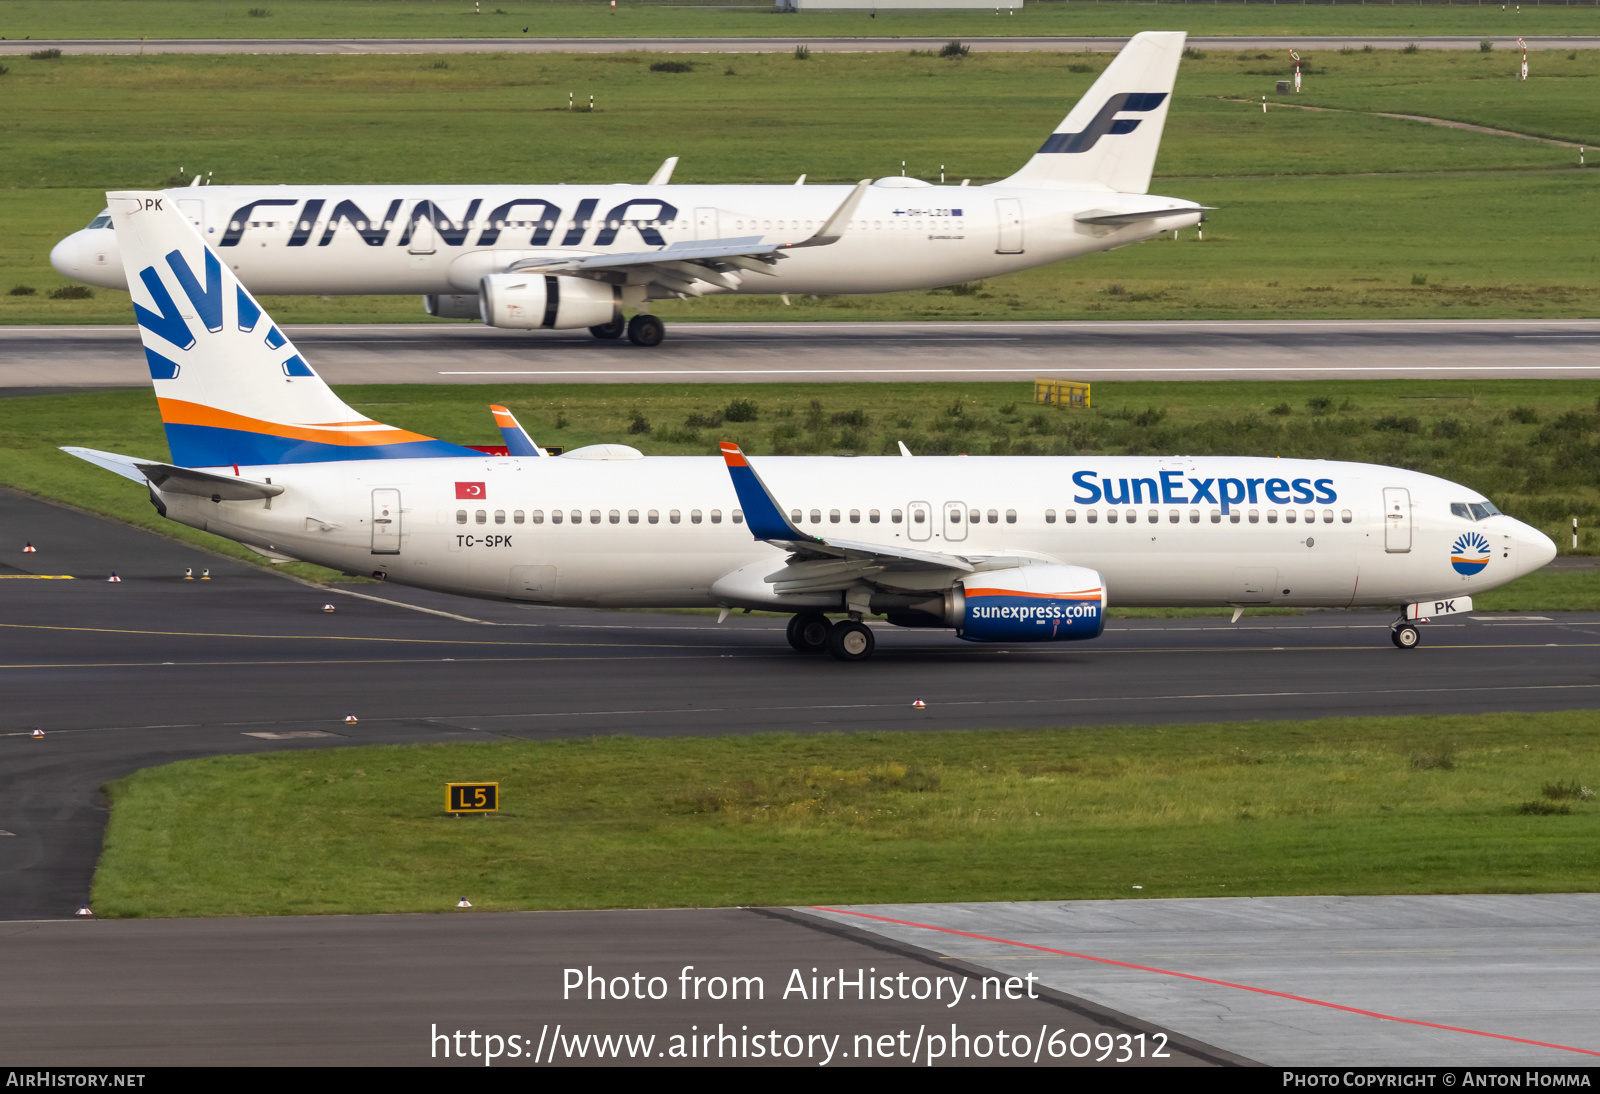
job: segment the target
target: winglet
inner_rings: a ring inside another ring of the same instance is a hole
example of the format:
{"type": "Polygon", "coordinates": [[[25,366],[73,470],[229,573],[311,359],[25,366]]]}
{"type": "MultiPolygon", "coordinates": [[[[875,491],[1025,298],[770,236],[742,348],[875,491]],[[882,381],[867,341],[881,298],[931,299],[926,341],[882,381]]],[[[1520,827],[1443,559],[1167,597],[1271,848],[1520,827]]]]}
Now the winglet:
{"type": "Polygon", "coordinates": [[[506,443],[509,456],[541,457],[549,455],[535,444],[508,408],[498,405],[491,405],[491,411],[506,443]]]}
{"type": "Polygon", "coordinates": [[[679,157],[674,156],[666,159],[651,177],[647,184],[651,186],[667,185],[670,180],[679,161],[679,157]]]}
{"type": "Polygon", "coordinates": [[[721,442],[720,449],[727,466],[748,527],[754,538],[760,540],[783,541],[821,542],[794,527],[786,517],[738,445],[731,442],[721,442]]]}
{"type": "Polygon", "coordinates": [[[785,249],[828,245],[838,241],[844,233],[871,184],[872,179],[862,179],[830,217],[813,236],[793,244],[787,245],[785,249]]]}

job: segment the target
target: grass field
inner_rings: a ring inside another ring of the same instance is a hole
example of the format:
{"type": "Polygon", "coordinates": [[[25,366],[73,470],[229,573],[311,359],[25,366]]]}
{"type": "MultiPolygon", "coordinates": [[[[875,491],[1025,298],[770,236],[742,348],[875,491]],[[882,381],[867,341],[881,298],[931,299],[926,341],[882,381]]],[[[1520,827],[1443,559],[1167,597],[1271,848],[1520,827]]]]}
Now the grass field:
{"type": "Polygon", "coordinates": [[[249,0],[9,0],[0,7],[0,33],[12,38],[203,37],[254,38],[313,37],[520,37],[525,31],[535,37],[732,36],[791,38],[846,36],[1124,35],[1147,29],[1184,29],[1195,35],[1280,34],[1399,35],[1520,35],[1593,34],[1600,19],[1595,7],[1525,6],[1523,11],[1502,11],[1498,4],[1371,6],[1112,3],[1031,3],[1015,14],[997,16],[989,11],[776,14],[771,3],[728,6],[621,1],[614,15],[605,3],[531,3],[526,0],[484,0],[480,16],[468,0],[272,0],[258,5],[249,0]]]}
{"type": "Polygon", "coordinates": [[[1600,755],[1600,713],[1587,712],[1058,730],[654,739],[627,738],[342,749],[200,759],[142,771],[111,785],[112,814],[92,897],[97,916],[174,916],[447,911],[465,894],[477,910],[1320,894],[1591,891],[1600,862],[1600,805],[1592,797],[1600,755]],[[498,780],[502,813],[454,820],[443,811],[445,781],[498,780]]]}
{"type": "MultiPolygon", "coordinates": [[[[15,59],[1,80],[10,108],[0,120],[0,225],[12,243],[0,257],[0,290],[29,285],[34,295],[0,295],[0,323],[128,322],[127,296],[100,290],[92,300],[49,300],[67,281],[48,267],[49,247],[101,209],[105,188],[162,185],[200,170],[220,182],[460,182],[642,180],[668,155],[681,155],[678,182],[849,181],[907,170],[923,177],[993,181],[1018,167],[1107,63],[1105,55],[985,54],[956,61],[899,54],[695,57],[691,74],[651,73],[649,55],[209,57],[15,59]],[[597,113],[567,113],[566,92],[597,95],[597,113]]],[[[991,280],[961,295],[946,291],[826,298],[720,297],[663,305],[668,318],[1176,318],[1593,316],[1600,313],[1600,259],[1576,224],[1596,197],[1600,173],[1576,170],[1576,149],[1375,116],[1377,112],[1435,115],[1577,142],[1600,142],[1600,120],[1591,107],[1600,53],[1539,54],[1527,85],[1511,79],[1516,58],[1503,52],[1311,54],[1303,109],[1259,110],[1259,98],[1291,70],[1284,57],[1211,51],[1184,62],[1153,189],[1215,206],[1202,243],[1193,233],[991,280]]],[[[413,296],[269,300],[280,321],[424,320],[413,296]]]]}
{"type": "MultiPolygon", "coordinates": [[[[1343,459],[1411,468],[1477,488],[1506,511],[1545,530],[1569,554],[1567,522],[1575,515],[1584,523],[1579,554],[1600,552],[1600,382],[1542,381],[1409,381],[1122,383],[1094,385],[1095,409],[1085,412],[1036,408],[1028,384],[361,385],[338,389],[355,408],[375,419],[464,444],[500,443],[487,404],[508,404],[538,442],[568,446],[623,440],[652,455],[711,454],[718,439],[734,439],[752,454],[894,453],[900,440],[920,454],[1228,454],[1343,459]],[[725,422],[726,407],[735,399],[755,402],[755,421],[725,422]]],[[[0,482],[258,562],[245,548],[159,518],[137,486],[56,450],[69,443],[165,460],[168,449],[150,390],[132,390],[0,399],[0,482]]],[[[1492,610],[1600,610],[1600,571],[1535,574],[1484,597],[1479,605],[1492,610]]],[[[326,579],[329,571],[297,566],[293,572],[326,579]]]]}

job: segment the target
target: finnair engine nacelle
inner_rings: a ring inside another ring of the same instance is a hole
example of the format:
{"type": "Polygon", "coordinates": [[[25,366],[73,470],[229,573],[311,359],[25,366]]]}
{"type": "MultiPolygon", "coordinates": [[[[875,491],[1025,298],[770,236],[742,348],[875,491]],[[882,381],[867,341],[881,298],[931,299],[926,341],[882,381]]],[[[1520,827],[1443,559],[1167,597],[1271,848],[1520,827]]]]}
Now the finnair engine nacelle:
{"type": "Polygon", "coordinates": [[[482,322],[493,327],[520,329],[573,329],[599,326],[611,323],[620,312],[620,288],[607,283],[576,277],[512,272],[485,276],[481,281],[479,298],[482,322]]]}
{"type": "Polygon", "coordinates": [[[1102,633],[1106,600],[1105,584],[1098,572],[1078,566],[1044,564],[1015,567],[972,574],[963,579],[959,596],[952,596],[958,636],[969,641],[1051,641],[1093,639],[1102,633]]]}

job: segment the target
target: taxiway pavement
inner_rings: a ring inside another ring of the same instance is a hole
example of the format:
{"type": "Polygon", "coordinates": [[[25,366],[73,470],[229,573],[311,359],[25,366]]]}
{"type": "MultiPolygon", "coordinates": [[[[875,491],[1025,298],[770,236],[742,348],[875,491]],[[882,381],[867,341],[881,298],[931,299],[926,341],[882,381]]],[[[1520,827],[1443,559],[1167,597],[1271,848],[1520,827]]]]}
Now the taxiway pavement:
{"type": "MultiPolygon", "coordinates": [[[[1053,987],[1070,983],[1073,994],[1134,1014],[1270,1065],[1451,1067],[1526,1064],[1588,1067],[1600,1048],[1593,983],[1600,972],[1600,894],[1227,898],[870,906],[817,914],[995,971],[1034,970],[1053,987]]],[[[1130,892],[1138,877],[1137,863],[1129,863],[1130,892]]]]}
{"type": "MultiPolygon", "coordinates": [[[[465,324],[315,325],[284,327],[315,368],[332,383],[475,383],[858,381],[1003,381],[1053,375],[1085,380],[1314,380],[1336,378],[1600,378],[1600,320],[1314,321],[669,323],[668,340],[653,349],[594,339],[586,332],[516,332],[465,324]]],[[[136,326],[0,327],[0,389],[145,385],[148,378],[136,326]]]]}
{"type": "MultiPolygon", "coordinates": [[[[0,42],[0,55],[23,55],[44,48],[61,48],[65,53],[86,55],[201,54],[420,54],[443,53],[605,53],[630,52],[723,53],[791,52],[802,40],[815,52],[898,52],[913,49],[940,49],[950,37],[808,37],[800,32],[805,24],[796,21],[793,35],[781,37],[560,38],[522,37],[486,38],[211,38],[13,40],[0,42]]],[[[1483,36],[1190,36],[1190,46],[1221,50],[1327,50],[1348,48],[1403,49],[1411,45],[1440,50],[1479,50],[1483,36]]],[[[1124,36],[987,36],[962,39],[974,52],[1116,52],[1130,40],[1124,36]]],[[[1600,36],[1526,36],[1526,46],[1532,50],[1600,48],[1600,36]]],[[[1520,40],[1514,35],[1488,35],[1500,48],[1511,49],[1520,40]]]]}

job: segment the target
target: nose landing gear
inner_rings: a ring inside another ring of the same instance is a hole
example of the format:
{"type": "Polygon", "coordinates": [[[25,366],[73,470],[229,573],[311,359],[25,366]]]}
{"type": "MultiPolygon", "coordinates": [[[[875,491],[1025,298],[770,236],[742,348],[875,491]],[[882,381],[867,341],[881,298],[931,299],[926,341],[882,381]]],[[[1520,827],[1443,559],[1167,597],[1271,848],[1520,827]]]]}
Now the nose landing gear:
{"type": "Polygon", "coordinates": [[[1410,621],[1399,621],[1391,625],[1391,640],[1397,648],[1410,650],[1417,647],[1420,643],[1420,629],[1410,621]]]}

